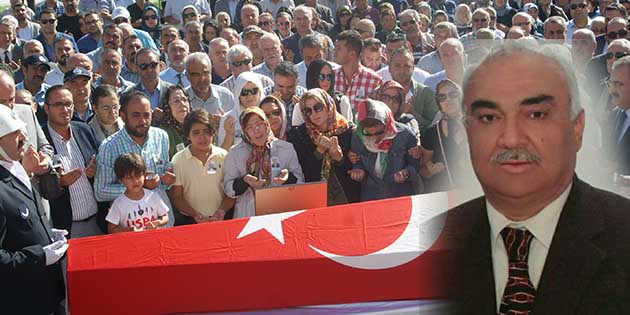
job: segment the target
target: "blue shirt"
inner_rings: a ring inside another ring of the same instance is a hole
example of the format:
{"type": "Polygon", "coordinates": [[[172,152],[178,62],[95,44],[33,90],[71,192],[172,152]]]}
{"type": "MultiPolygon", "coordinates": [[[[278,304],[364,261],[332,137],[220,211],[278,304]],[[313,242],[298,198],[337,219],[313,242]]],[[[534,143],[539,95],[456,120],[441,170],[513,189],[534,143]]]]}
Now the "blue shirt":
{"type": "Polygon", "coordinates": [[[145,94],[149,99],[151,104],[151,108],[154,109],[159,105],[161,91],[160,90],[160,86],[159,81],[156,87],[153,92],[154,93],[151,93],[146,89],[142,83],[140,83],[140,88],[139,90],[145,94]]]}
{"type": "Polygon", "coordinates": [[[267,76],[268,77],[272,79],[273,79],[273,71],[267,66],[266,62],[262,62],[262,63],[252,68],[252,72],[267,76]]]}
{"type": "Polygon", "coordinates": [[[138,73],[133,73],[128,67],[126,63],[122,66],[120,76],[125,79],[125,80],[134,84],[136,84],[140,82],[140,78],[138,73]]]}
{"type": "MultiPolygon", "coordinates": [[[[122,97],[123,92],[134,85],[135,84],[126,80],[121,76],[119,75],[118,79],[119,83],[119,87],[116,87],[117,91],[119,97],[122,97]]],[[[94,81],[93,86],[95,88],[103,84],[102,81],[102,77],[99,77],[94,81]]]]}
{"type": "Polygon", "coordinates": [[[133,31],[135,35],[139,38],[142,44],[143,48],[150,48],[156,52],[157,53],[159,53],[159,50],[156,45],[155,42],[149,33],[143,30],[135,29],[134,27],[133,31]]]}
{"type": "MultiPolygon", "coordinates": [[[[287,119],[288,125],[290,125],[292,121],[293,110],[296,104],[294,104],[292,100],[287,104],[286,104],[284,100],[280,99],[283,104],[285,108],[287,119]]],[[[296,86],[296,87],[294,95],[300,98],[307,90],[301,86],[297,85],[296,86]]],[[[275,90],[274,86],[264,88],[265,96],[271,95],[275,90]]]]}
{"type": "MultiPolygon", "coordinates": [[[[38,92],[33,95],[35,99],[39,106],[43,106],[43,105],[45,101],[45,94],[49,87],[50,89],[50,85],[43,83],[42,84],[38,92]]],[[[15,89],[18,90],[23,90],[25,89],[24,84],[24,82],[19,82],[21,83],[16,84],[15,89]]]]}
{"type": "Polygon", "coordinates": [[[84,35],[78,40],[78,47],[80,52],[86,54],[91,52],[95,50],[99,47],[99,43],[100,39],[96,41],[89,33],[84,35]]]}
{"type": "Polygon", "coordinates": [[[45,55],[48,59],[51,62],[55,62],[56,60],[54,53],[54,41],[60,38],[65,38],[71,41],[72,44],[75,51],[78,51],[77,44],[72,36],[64,33],[58,32],[56,32],[55,36],[51,44],[47,44],[45,37],[40,33],[37,37],[36,39],[41,42],[42,46],[44,47],[44,51],[45,55]]]}
{"type": "Polygon", "coordinates": [[[211,114],[223,114],[231,110],[234,106],[234,98],[232,92],[226,88],[218,85],[210,84],[210,97],[205,100],[197,96],[192,88],[188,88],[187,92],[190,98],[190,104],[192,109],[198,109],[202,108],[211,114]]]}
{"type": "MultiPolygon", "coordinates": [[[[94,189],[96,199],[101,202],[114,200],[119,196],[124,193],[125,188],[118,180],[114,172],[114,164],[116,159],[121,155],[125,153],[136,153],[142,157],[146,165],[146,170],[152,172],[153,174],[162,176],[168,168],[169,156],[169,140],[168,135],[164,130],[154,127],[149,127],[144,144],[140,145],[133,140],[127,132],[125,127],[105,140],[100,147],[97,157],[97,172],[95,176],[94,189]]],[[[172,207],[166,192],[167,187],[161,183],[156,189],[169,208],[169,222],[166,226],[172,226],[174,221],[172,211],[172,207]]]]}
{"type": "Polygon", "coordinates": [[[159,76],[161,80],[170,83],[174,85],[180,84],[180,80],[181,81],[181,85],[186,89],[190,86],[190,83],[187,77],[185,70],[180,73],[178,72],[174,69],[170,67],[165,70],[161,72],[159,76]]]}
{"type": "MultiPolygon", "coordinates": [[[[63,4],[61,1],[57,1],[54,8],[53,9],[55,12],[57,18],[65,13],[65,9],[63,4]]],[[[44,0],[44,3],[43,3],[36,8],[34,17],[33,17],[32,21],[39,21],[42,9],[48,8],[44,0]]]]}

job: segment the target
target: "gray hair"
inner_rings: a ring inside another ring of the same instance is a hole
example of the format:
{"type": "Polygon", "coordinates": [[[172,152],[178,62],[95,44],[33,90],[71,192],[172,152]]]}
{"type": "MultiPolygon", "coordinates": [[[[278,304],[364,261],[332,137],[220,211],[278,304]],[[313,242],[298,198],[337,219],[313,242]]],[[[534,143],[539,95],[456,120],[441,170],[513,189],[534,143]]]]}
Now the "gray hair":
{"type": "Polygon", "coordinates": [[[299,10],[300,11],[304,11],[306,15],[309,15],[311,20],[312,18],[313,20],[313,11],[308,7],[302,4],[303,5],[299,5],[294,9],[293,14],[295,17],[295,13],[299,10]]]}
{"type": "Polygon", "coordinates": [[[441,29],[446,29],[450,31],[451,35],[451,37],[455,38],[459,38],[457,27],[454,23],[446,21],[445,21],[438,23],[434,28],[434,33],[441,29]]]}
{"type": "Polygon", "coordinates": [[[579,29],[574,32],[574,38],[576,34],[581,33],[586,34],[584,35],[588,36],[589,41],[592,41],[592,43],[596,43],[596,37],[592,30],[591,30],[587,28],[581,28],[583,29],[579,29]]]}
{"type": "Polygon", "coordinates": [[[551,17],[550,17],[544,22],[543,27],[546,28],[548,24],[553,23],[560,25],[566,30],[567,24],[567,23],[562,17],[558,16],[553,16],[551,17]]]}
{"type": "Polygon", "coordinates": [[[399,14],[399,20],[404,16],[411,16],[415,21],[419,21],[420,19],[420,15],[416,10],[412,9],[406,9],[399,14]]]}
{"type": "Polygon", "coordinates": [[[9,27],[14,34],[15,34],[18,26],[18,22],[16,18],[10,15],[7,15],[1,18],[0,20],[0,24],[4,25],[9,27]]]}
{"type": "MultiPolygon", "coordinates": [[[[39,40],[35,39],[31,39],[31,40],[26,41],[23,46],[24,47],[24,51],[26,51],[27,44],[28,46],[33,45],[38,46],[41,50],[43,52],[45,51],[43,46],[41,42],[39,40]]],[[[25,55],[24,58],[29,57],[25,55]]]]}
{"type": "Polygon", "coordinates": [[[300,39],[298,43],[299,51],[302,52],[305,47],[312,48],[317,48],[321,50],[325,49],[324,48],[323,40],[322,36],[319,33],[313,32],[301,38],[300,39]]]}
{"type": "Polygon", "coordinates": [[[612,70],[614,70],[619,67],[625,67],[626,69],[630,69],[630,56],[625,56],[615,61],[612,66],[612,70]]]}
{"type": "Polygon", "coordinates": [[[244,55],[249,59],[253,59],[253,55],[249,48],[248,48],[244,45],[240,44],[236,44],[229,48],[229,49],[226,56],[228,63],[232,63],[234,57],[244,55]]]}
{"type": "Polygon", "coordinates": [[[209,45],[210,47],[215,44],[222,44],[228,47],[229,47],[229,42],[225,39],[221,37],[217,37],[213,39],[209,42],[209,45]]]}
{"type": "Polygon", "coordinates": [[[364,25],[369,29],[370,33],[375,34],[376,32],[376,28],[373,21],[369,19],[364,19],[366,18],[359,20],[356,26],[359,27],[359,25],[364,25]]]}
{"type": "Polygon", "coordinates": [[[469,66],[466,70],[464,75],[462,87],[464,92],[464,99],[467,92],[467,88],[480,66],[499,58],[512,55],[532,54],[542,57],[558,66],[561,70],[563,75],[567,81],[571,105],[571,119],[574,120],[583,110],[580,97],[580,91],[570,53],[566,47],[558,44],[549,44],[540,46],[528,44],[528,41],[511,41],[496,47],[480,63],[469,66]]]}
{"type": "Polygon", "coordinates": [[[270,40],[277,44],[281,46],[281,42],[279,38],[275,33],[265,32],[264,33],[259,39],[260,46],[266,40],[270,40]]]}
{"type": "Polygon", "coordinates": [[[189,27],[193,27],[202,28],[202,26],[200,22],[194,20],[186,23],[184,28],[186,31],[189,27]]]}
{"type": "Polygon", "coordinates": [[[210,69],[212,69],[212,65],[211,61],[209,57],[206,53],[200,52],[196,52],[190,54],[184,58],[184,66],[187,71],[192,62],[196,62],[205,63],[209,65],[210,69]]]}
{"type": "Polygon", "coordinates": [[[518,12],[512,17],[512,21],[513,25],[515,22],[515,18],[516,18],[520,16],[523,16],[527,18],[530,22],[532,25],[530,26],[534,27],[533,25],[535,22],[534,18],[528,13],[524,12],[518,12]]]}
{"type": "Polygon", "coordinates": [[[622,38],[620,39],[616,39],[611,42],[608,46],[608,49],[609,51],[612,46],[619,46],[625,49],[630,52],[630,41],[626,39],[622,38]]]}

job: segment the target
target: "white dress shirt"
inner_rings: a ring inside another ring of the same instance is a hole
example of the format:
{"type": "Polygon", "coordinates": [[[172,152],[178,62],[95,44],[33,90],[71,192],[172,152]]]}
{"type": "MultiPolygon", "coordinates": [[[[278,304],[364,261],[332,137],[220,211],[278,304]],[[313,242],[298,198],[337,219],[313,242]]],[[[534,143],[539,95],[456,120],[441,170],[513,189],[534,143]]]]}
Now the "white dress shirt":
{"type": "Polygon", "coordinates": [[[0,165],[4,167],[7,170],[21,182],[32,192],[32,185],[30,179],[22,165],[19,162],[15,161],[8,162],[0,159],[0,165]]]}
{"type": "Polygon", "coordinates": [[[526,228],[534,237],[530,245],[528,260],[528,269],[531,282],[536,289],[542,274],[546,259],[561,212],[571,189],[572,183],[557,198],[541,210],[538,214],[524,221],[515,222],[507,218],[497,210],[486,200],[486,208],[490,226],[491,236],[491,246],[493,261],[493,266],[497,304],[498,311],[503,296],[503,292],[508,279],[508,255],[500,232],[506,227],[517,228],[526,228]]]}

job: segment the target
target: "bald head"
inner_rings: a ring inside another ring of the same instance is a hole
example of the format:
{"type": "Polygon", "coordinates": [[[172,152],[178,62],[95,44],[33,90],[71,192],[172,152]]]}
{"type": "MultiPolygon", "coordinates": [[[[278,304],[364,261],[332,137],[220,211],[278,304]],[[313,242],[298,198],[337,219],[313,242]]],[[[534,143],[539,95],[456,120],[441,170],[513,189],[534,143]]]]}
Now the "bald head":
{"type": "Polygon", "coordinates": [[[86,54],[80,53],[75,53],[68,58],[67,64],[67,68],[69,69],[73,69],[76,67],[82,67],[86,69],[91,72],[92,72],[93,68],[93,64],[91,60],[86,54]]]}

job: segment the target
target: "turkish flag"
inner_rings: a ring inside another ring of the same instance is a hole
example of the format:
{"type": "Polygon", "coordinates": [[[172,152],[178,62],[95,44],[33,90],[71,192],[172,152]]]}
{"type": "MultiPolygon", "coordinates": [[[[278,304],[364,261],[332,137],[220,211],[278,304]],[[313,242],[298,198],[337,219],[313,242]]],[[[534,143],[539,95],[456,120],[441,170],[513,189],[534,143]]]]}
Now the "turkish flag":
{"type": "Polygon", "coordinates": [[[248,218],[141,232],[133,232],[71,240],[68,252],[68,284],[70,309],[73,314],[153,314],[268,309],[296,306],[391,300],[446,298],[448,292],[443,267],[447,262],[446,249],[439,238],[443,227],[448,204],[446,192],[422,195],[248,218]]]}

